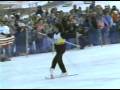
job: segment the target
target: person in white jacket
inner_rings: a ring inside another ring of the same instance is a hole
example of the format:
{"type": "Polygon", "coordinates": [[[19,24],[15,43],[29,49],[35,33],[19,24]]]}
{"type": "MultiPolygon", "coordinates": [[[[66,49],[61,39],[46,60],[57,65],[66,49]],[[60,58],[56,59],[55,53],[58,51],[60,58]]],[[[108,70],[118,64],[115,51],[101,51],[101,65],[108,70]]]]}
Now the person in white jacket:
{"type": "Polygon", "coordinates": [[[10,54],[9,51],[10,53],[9,48],[7,44],[5,45],[3,45],[3,41],[2,40],[6,39],[10,37],[11,37],[10,32],[10,28],[9,27],[5,25],[1,25],[0,28],[0,61],[9,61],[10,60],[9,57],[10,54]],[[4,48],[5,52],[4,54],[3,50],[4,48]],[[7,46],[6,47],[6,45],[7,45],[7,46]]]}

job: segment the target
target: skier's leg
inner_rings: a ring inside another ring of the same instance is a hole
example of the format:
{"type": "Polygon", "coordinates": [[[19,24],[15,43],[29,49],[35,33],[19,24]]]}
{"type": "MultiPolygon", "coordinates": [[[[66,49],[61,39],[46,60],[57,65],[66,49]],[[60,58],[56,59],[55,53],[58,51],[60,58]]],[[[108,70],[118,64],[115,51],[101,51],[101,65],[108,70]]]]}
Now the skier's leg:
{"type": "Polygon", "coordinates": [[[67,72],[64,64],[62,59],[62,55],[59,55],[59,57],[58,64],[62,72],[62,73],[66,73],[67,72]]]}
{"type": "Polygon", "coordinates": [[[57,53],[52,62],[51,68],[55,69],[56,65],[58,61],[58,57],[59,55],[57,53]]]}
{"type": "Polygon", "coordinates": [[[58,49],[59,49],[59,51],[58,56],[59,54],[58,59],[58,64],[62,72],[62,73],[66,73],[67,72],[64,64],[62,58],[65,51],[65,44],[61,45],[60,45],[58,49]]]}
{"type": "Polygon", "coordinates": [[[59,51],[56,49],[58,49],[56,45],[55,47],[56,53],[56,55],[53,60],[52,63],[50,70],[50,74],[51,78],[54,78],[54,74],[53,76],[54,73],[54,70],[58,61],[59,52],[58,54],[59,51]]]}
{"type": "Polygon", "coordinates": [[[52,62],[52,64],[50,70],[50,77],[53,78],[54,78],[54,72],[56,65],[58,61],[58,57],[59,55],[57,53],[52,62]]]}

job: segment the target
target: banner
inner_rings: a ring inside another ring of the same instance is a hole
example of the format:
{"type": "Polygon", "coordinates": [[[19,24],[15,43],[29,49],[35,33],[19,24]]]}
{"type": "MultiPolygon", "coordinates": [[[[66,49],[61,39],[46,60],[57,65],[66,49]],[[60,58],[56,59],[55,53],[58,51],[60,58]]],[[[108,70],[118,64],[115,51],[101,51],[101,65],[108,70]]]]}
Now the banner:
{"type": "Polygon", "coordinates": [[[12,37],[4,38],[0,38],[0,47],[6,45],[12,44],[14,42],[15,38],[14,36],[10,36],[12,37]]]}

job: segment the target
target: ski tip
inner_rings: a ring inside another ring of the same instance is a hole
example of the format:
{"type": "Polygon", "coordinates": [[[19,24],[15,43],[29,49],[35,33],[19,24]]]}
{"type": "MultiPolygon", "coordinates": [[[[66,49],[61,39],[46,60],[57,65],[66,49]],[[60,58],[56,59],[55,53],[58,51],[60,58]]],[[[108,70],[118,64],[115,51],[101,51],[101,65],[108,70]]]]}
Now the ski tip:
{"type": "Polygon", "coordinates": [[[46,77],[44,78],[47,80],[49,80],[50,79],[51,80],[56,78],[46,77]]]}
{"type": "Polygon", "coordinates": [[[66,76],[61,76],[49,77],[45,77],[46,80],[50,80],[58,78],[66,77],[79,75],[80,74],[70,74],[66,76]]]}

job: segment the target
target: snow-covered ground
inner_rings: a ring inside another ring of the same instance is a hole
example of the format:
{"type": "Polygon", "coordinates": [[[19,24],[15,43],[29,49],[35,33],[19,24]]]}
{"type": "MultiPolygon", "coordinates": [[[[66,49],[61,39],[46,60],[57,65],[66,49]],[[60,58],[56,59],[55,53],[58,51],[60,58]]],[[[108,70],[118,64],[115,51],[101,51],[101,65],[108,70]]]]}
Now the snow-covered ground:
{"type": "Polygon", "coordinates": [[[28,1],[20,3],[19,3],[15,5],[14,5],[10,8],[24,8],[35,7],[39,5],[43,6],[44,5],[48,3],[48,1],[28,1]]]}
{"type": "MultiPolygon", "coordinates": [[[[15,6],[14,4],[11,8],[24,8],[35,7],[39,5],[43,6],[44,5],[48,4],[48,1],[23,1],[25,2],[17,3],[17,1],[15,6]]],[[[82,7],[83,10],[87,9],[85,8],[90,6],[88,5],[90,4],[84,4],[84,1],[70,1],[68,2],[72,4],[68,7],[63,7],[63,5],[61,5],[57,6],[58,10],[63,10],[65,12],[69,12],[69,10],[70,10],[74,7],[72,6],[76,4],[78,8],[79,6],[82,7]]],[[[115,5],[119,8],[117,9],[120,9],[120,1],[96,1],[96,5],[100,5],[104,8],[105,5],[110,5],[111,8],[114,4],[115,5]]],[[[16,3],[14,2],[10,1],[6,1],[6,4],[8,2],[9,3],[10,2],[11,3],[16,3]]],[[[4,4],[5,2],[5,1],[3,2],[4,4]]]]}
{"type": "MultiPolygon", "coordinates": [[[[69,12],[72,8],[73,10],[73,5],[77,5],[77,9],[79,6],[83,9],[81,10],[85,10],[87,6],[88,7],[91,5],[89,4],[84,4],[84,1],[70,1],[73,3],[68,7],[63,7],[63,5],[59,5],[57,8],[59,9],[57,10],[63,10],[65,12],[69,12]]],[[[96,5],[101,5],[104,9],[104,6],[109,5],[110,5],[111,8],[113,5],[116,5],[119,10],[120,8],[120,1],[96,1],[96,5]]]]}
{"type": "MultiPolygon", "coordinates": [[[[44,78],[49,75],[49,68],[52,60],[55,54],[56,53],[48,53],[33,55],[17,57],[12,58],[12,61],[8,62],[4,62],[0,63],[0,88],[7,88],[12,89],[17,88],[21,89],[26,88],[34,88],[45,89],[43,88],[51,89],[49,88],[53,89],[58,88],[56,89],[70,88],[68,89],[75,88],[83,89],[92,88],[98,88],[96,89],[103,88],[120,88],[120,44],[115,44],[111,45],[107,45],[100,47],[102,46],[89,47],[83,50],[74,50],[68,51],[65,53],[63,58],[64,60],[65,65],[68,71],[68,73],[72,74],[80,74],[76,76],[75,76],[60,78],[55,79],[51,80],[45,80],[44,78]]],[[[56,75],[61,73],[59,67],[58,69],[58,65],[55,73],[56,75]]]]}

